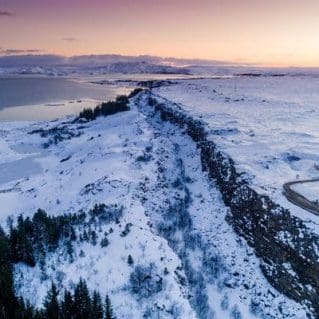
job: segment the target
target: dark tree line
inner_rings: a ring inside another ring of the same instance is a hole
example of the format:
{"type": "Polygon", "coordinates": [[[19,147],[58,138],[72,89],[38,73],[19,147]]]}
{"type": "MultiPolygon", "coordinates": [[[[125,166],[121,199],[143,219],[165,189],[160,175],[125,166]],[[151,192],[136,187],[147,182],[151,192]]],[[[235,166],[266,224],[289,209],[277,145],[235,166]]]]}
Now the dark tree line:
{"type": "Polygon", "coordinates": [[[115,114],[119,112],[127,111],[130,109],[128,105],[129,103],[129,98],[131,98],[135,96],[143,90],[143,89],[139,88],[135,88],[128,96],[123,95],[119,96],[115,99],[115,101],[104,102],[97,106],[93,109],[89,108],[85,108],[79,115],[79,119],[85,119],[89,121],[94,120],[98,117],[101,116],[107,116],[115,114]]]}
{"type": "MultiPolygon", "coordinates": [[[[45,256],[47,251],[52,252],[58,247],[61,241],[65,246],[67,253],[71,255],[73,250],[71,242],[77,240],[75,226],[84,225],[86,228],[86,220],[87,216],[97,218],[101,218],[109,213],[114,214],[113,219],[121,215],[121,208],[118,213],[114,207],[101,206],[97,206],[88,213],[68,214],[60,216],[50,216],[44,211],[40,209],[36,212],[32,218],[20,215],[15,226],[10,222],[8,235],[0,226],[0,319],[36,319],[53,318],[62,319],[67,318],[76,319],[88,318],[97,319],[102,318],[104,319],[115,318],[107,314],[112,313],[112,308],[108,298],[104,301],[104,305],[101,309],[101,297],[97,292],[93,292],[92,297],[89,293],[85,282],[81,279],[73,293],[65,291],[63,297],[59,295],[55,285],[53,284],[44,303],[44,310],[39,310],[34,308],[26,301],[16,296],[14,291],[13,268],[14,264],[22,262],[32,267],[34,267],[38,261],[40,264],[45,262],[45,256]],[[63,314],[72,312],[73,313],[66,317],[63,314]],[[58,308],[59,312],[49,310],[58,308]],[[79,298],[83,298],[83,303],[79,302],[79,298]],[[83,315],[82,312],[87,314],[89,311],[91,315],[83,315]],[[84,307],[81,311],[76,307],[84,307]],[[98,314],[96,316],[92,315],[93,312],[98,314]],[[100,310],[96,312],[99,307],[100,310]]],[[[94,231],[89,231],[87,241],[94,241],[94,231]]]]}
{"type": "Polygon", "coordinates": [[[128,105],[129,102],[128,97],[123,95],[124,96],[118,96],[115,101],[104,102],[97,106],[93,109],[89,108],[85,108],[79,115],[79,118],[83,118],[89,121],[94,120],[98,117],[101,116],[107,116],[115,114],[119,112],[127,111],[130,109],[128,105]]]}
{"type": "Polygon", "coordinates": [[[10,226],[8,239],[9,243],[11,260],[14,263],[23,262],[32,267],[35,266],[37,260],[44,259],[46,251],[52,252],[57,249],[59,242],[63,239],[66,244],[77,239],[75,230],[75,226],[85,222],[86,213],[76,214],[67,214],[59,216],[50,216],[43,210],[39,209],[32,218],[25,218],[21,215],[18,217],[16,226],[10,226]]]}
{"type": "Polygon", "coordinates": [[[123,213],[123,207],[119,207],[115,205],[96,204],[88,213],[82,212],[75,214],[66,214],[58,216],[49,216],[45,211],[40,209],[34,214],[32,218],[28,217],[24,218],[21,214],[17,219],[16,227],[11,223],[9,228],[8,243],[10,251],[10,259],[12,263],[17,263],[22,262],[32,267],[38,262],[44,262],[46,252],[54,252],[62,242],[68,255],[72,258],[73,252],[72,242],[77,240],[90,242],[94,247],[97,243],[97,235],[95,231],[91,229],[91,223],[95,228],[102,223],[107,224],[114,221],[118,222],[123,213]],[[76,232],[76,228],[81,226],[83,232],[76,232]]]}
{"type": "MultiPolygon", "coordinates": [[[[86,283],[84,280],[80,279],[73,291],[65,290],[61,293],[53,282],[43,302],[43,307],[40,309],[33,307],[29,302],[25,302],[22,298],[16,298],[13,292],[9,299],[0,298],[0,318],[3,319],[116,319],[110,299],[107,294],[103,300],[99,292],[95,291],[90,293],[86,283]]],[[[3,297],[3,292],[1,289],[1,297],[3,297]]]]}
{"type": "Polygon", "coordinates": [[[103,300],[98,291],[89,292],[86,282],[82,278],[72,292],[65,290],[61,295],[54,283],[52,283],[51,288],[48,292],[44,302],[44,309],[38,312],[41,316],[38,318],[57,319],[115,319],[115,317],[109,296],[107,294],[103,300]]]}

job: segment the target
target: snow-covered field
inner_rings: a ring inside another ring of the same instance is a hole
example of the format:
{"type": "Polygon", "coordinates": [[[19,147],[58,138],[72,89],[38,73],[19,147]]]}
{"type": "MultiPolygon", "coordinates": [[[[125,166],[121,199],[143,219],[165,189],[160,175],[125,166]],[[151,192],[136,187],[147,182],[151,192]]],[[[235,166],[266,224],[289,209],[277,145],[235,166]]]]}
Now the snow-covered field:
{"type": "MultiPolygon", "coordinates": [[[[298,179],[308,179],[318,177],[319,150],[319,78],[315,76],[262,76],[260,77],[237,77],[225,79],[209,79],[181,81],[174,85],[161,87],[153,90],[155,94],[174,102],[179,103],[184,110],[208,123],[211,138],[223,150],[233,158],[238,168],[245,176],[259,193],[269,195],[278,203],[290,209],[295,214],[305,219],[314,218],[310,214],[289,203],[282,194],[282,183],[298,179]]],[[[311,185],[318,194],[319,189],[318,184],[311,185]]]]}
{"type": "MultiPolygon", "coordinates": [[[[44,209],[48,214],[57,216],[66,213],[88,212],[96,204],[116,205],[124,209],[120,220],[98,225],[90,225],[97,233],[96,244],[78,241],[73,243],[73,259],[66,253],[63,247],[47,255],[43,269],[38,265],[33,268],[20,264],[15,267],[15,282],[18,293],[28,297],[32,303],[40,305],[52,280],[56,281],[59,288],[72,287],[81,276],[86,279],[90,288],[109,293],[118,318],[201,318],[306,318],[306,312],[301,306],[281,295],[271,287],[261,273],[258,260],[245,242],[236,235],[225,219],[228,209],[224,204],[217,188],[202,171],[199,153],[191,139],[179,129],[162,121],[145,105],[147,100],[142,97],[131,103],[130,111],[82,124],[76,124],[63,120],[52,122],[29,122],[2,123],[0,134],[1,172],[6,174],[6,178],[0,178],[1,225],[5,227],[8,217],[21,215],[32,216],[38,208],[44,209]],[[160,289],[145,297],[133,291],[130,276],[138,265],[151,270],[151,277],[159,278],[160,289]],[[55,127],[72,135],[76,131],[76,136],[44,148],[49,139],[29,132],[40,129],[49,129],[55,127]],[[100,242],[106,235],[110,244],[102,248],[100,242]],[[14,174],[9,173],[10,166],[20,169],[14,174]],[[128,265],[128,255],[132,256],[134,264],[128,265]]],[[[240,111],[235,122],[234,117],[221,110],[226,103],[220,93],[216,93],[218,112],[206,114],[214,94],[210,85],[219,83],[212,81],[189,82],[161,89],[158,93],[182,102],[199,115],[205,110],[205,118],[212,122],[216,116],[216,129],[225,128],[222,121],[228,120],[228,128],[244,121],[244,112],[240,111]],[[183,101],[181,92],[186,96],[187,100],[183,101]]],[[[237,126],[238,133],[224,132],[220,135],[214,134],[221,141],[225,140],[225,148],[241,141],[230,142],[233,135],[249,136],[247,130],[237,126]]],[[[253,158],[246,166],[253,169],[259,166],[257,156],[262,152],[256,144],[256,163],[253,158]]],[[[245,160],[244,145],[238,153],[238,160],[245,160]]],[[[307,168],[308,159],[300,161],[307,174],[312,173],[307,168]]],[[[282,165],[289,172],[294,170],[285,161],[282,165]]],[[[264,149],[269,156],[271,150],[271,144],[264,149]]],[[[258,127],[255,134],[263,129],[258,127]]]]}
{"type": "Polygon", "coordinates": [[[298,184],[292,185],[292,189],[296,191],[311,201],[319,203],[319,182],[311,182],[309,183],[298,184]]]}

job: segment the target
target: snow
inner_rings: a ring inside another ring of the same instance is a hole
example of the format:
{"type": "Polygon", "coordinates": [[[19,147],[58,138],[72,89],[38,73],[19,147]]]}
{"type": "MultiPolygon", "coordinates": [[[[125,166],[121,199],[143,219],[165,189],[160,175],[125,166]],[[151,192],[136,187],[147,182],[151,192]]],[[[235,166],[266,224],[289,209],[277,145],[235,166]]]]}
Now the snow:
{"type": "MultiPolygon", "coordinates": [[[[195,318],[194,313],[174,277],[174,271],[181,263],[165,240],[153,233],[143,207],[135,197],[140,185],[150,173],[147,164],[141,171],[140,164],[136,162],[136,158],[145,151],[145,147],[149,145],[152,138],[152,133],[139,113],[135,111],[115,115],[108,119],[102,118],[86,125],[81,136],[51,147],[37,159],[42,169],[42,174],[29,174],[26,170],[24,176],[18,176],[9,181],[3,181],[0,192],[0,199],[3,205],[0,219],[5,227],[7,216],[16,216],[21,213],[25,216],[32,216],[37,209],[41,208],[53,215],[91,209],[96,203],[117,204],[125,206],[125,215],[119,224],[113,223],[102,227],[96,248],[86,243],[78,243],[75,248],[75,260],[72,264],[68,259],[62,256],[62,250],[47,257],[46,273],[49,279],[43,281],[39,266],[33,269],[23,265],[16,265],[16,282],[18,290],[22,295],[28,295],[31,302],[40,306],[52,279],[63,278],[62,286],[71,287],[82,277],[86,279],[90,288],[98,289],[103,293],[109,292],[119,318],[140,318],[148,306],[156,303],[168,310],[175,305],[182,315],[188,318],[195,318]],[[156,265],[156,270],[163,277],[164,268],[167,267],[169,274],[164,277],[165,289],[151,301],[141,302],[132,296],[128,287],[131,270],[127,263],[127,258],[131,253],[135,264],[156,265]],[[111,245],[104,248],[98,246],[104,232],[112,227],[115,231],[108,236],[111,245]],[[134,224],[126,238],[119,236],[128,222],[134,224]],[[85,187],[90,183],[96,185],[93,188],[96,193],[84,193],[85,187]],[[65,159],[71,155],[70,159],[61,163],[61,159],[65,159]],[[81,249],[86,257],[79,257],[81,249]]],[[[36,128],[60,125],[62,121],[56,122],[31,123],[10,131],[5,137],[8,145],[23,145],[27,143],[39,149],[44,140],[37,135],[26,134],[36,128]]],[[[6,164],[15,165],[17,161],[11,161],[6,164]]],[[[24,164],[21,168],[27,168],[24,164]]],[[[75,124],[70,126],[81,126],[75,124]]]]}
{"type": "Polygon", "coordinates": [[[23,158],[23,156],[22,156],[10,148],[6,141],[1,139],[0,142],[0,165],[8,162],[13,160],[17,160],[23,158]]]}
{"type": "Polygon", "coordinates": [[[319,201],[319,182],[309,182],[311,183],[295,184],[291,186],[293,190],[297,191],[300,194],[307,198],[308,200],[313,201],[319,201]]]}
{"type": "MultiPolygon", "coordinates": [[[[249,246],[234,233],[233,229],[225,220],[228,211],[215,184],[202,171],[199,151],[189,137],[181,130],[160,120],[146,104],[147,99],[143,95],[131,103],[131,111],[118,114],[83,124],[72,123],[64,119],[52,122],[3,122],[0,134],[1,169],[16,168],[18,173],[0,181],[1,225],[6,227],[7,217],[20,215],[32,216],[39,207],[51,215],[86,211],[101,203],[123,206],[124,210],[119,223],[102,224],[96,230],[98,236],[97,245],[77,240],[74,244],[74,261],[70,260],[62,247],[46,256],[45,275],[38,265],[33,268],[20,264],[15,266],[15,284],[18,293],[29,298],[32,303],[40,306],[52,279],[57,282],[60,289],[73,287],[81,276],[87,280],[89,288],[110,294],[117,318],[142,318],[145,313],[153,313],[146,318],[206,318],[201,313],[204,304],[211,318],[233,318],[234,312],[240,312],[242,318],[306,318],[306,310],[273,289],[261,273],[258,260],[249,246]],[[130,275],[136,265],[151,266],[154,272],[163,278],[163,290],[148,298],[143,298],[133,293],[130,287],[130,275]],[[34,130],[65,126],[82,134],[43,149],[46,139],[37,134],[27,134],[34,130]],[[107,231],[110,244],[102,248],[99,243],[107,231]],[[133,225],[126,236],[120,236],[129,222],[133,225]],[[133,257],[134,265],[129,267],[127,260],[129,253],[133,257]],[[33,164],[37,165],[37,170],[29,169],[33,164]],[[171,233],[164,231],[171,226],[171,233]]],[[[314,117],[299,107],[284,104],[284,110],[279,111],[270,96],[266,109],[256,108],[265,93],[247,88],[247,102],[225,102],[224,94],[231,95],[233,80],[219,80],[190,80],[156,90],[157,94],[181,103],[185,109],[195,116],[201,116],[211,126],[212,136],[237,162],[239,167],[249,175],[255,188],[265,185],[264,191],[279,199],[281,183],[301,171],[306,177],[315,175],[311,168],[317,159],[315,151],[317,127],[311,133],[305,128],[301,133],[298,126],[314,117]],[[284,160],[292,127],[282,127],[284,120],[279,115],[288,110],[300,114],[295,123],[295,144],[289,147],[289,152],[302,158],[293,165],[284,160]],[[278,160],[269,162],[270,169],[260,169],[266,159],[275,155],[278,160]],[[266,116],[273,118],[275,136],[269,136],[269,120],[266,116]],[[302,152],[296,153],[299,142],[309,140],[302,152]]],[[[271,87],[277,86],[267,80],[263,80],[271,87]]],[[[249,79],[243,81],[249,86],[253,86],[249,79]]]]}
{"type": "Polygon", "coordinates": [[[318,174],[317,166],[319,162],[318,148],[319,144],[319,129],[317,122],[319,115],[319,93],[318,89],[319,81],[318,77],[306,76],[286,76],[280,77],[265,76],[261,77],[236,77],[225,79],[209,79],[181,81],[174,85],[162,87],[152,90],[161,97],[177,103],[186,111],[207,123],[210,130],[210,138],[219,145],[221,149],[233,158],[239,170],[259,193],[267,194],[276,202],[288,208],[295,214],[305,219],[313,219],[309,214],[289,203],[282,194],[282,185],[286,182],[298,179],[316,178],[318,174]]]}
{"type": "MultiPolygon", "coordinates": [[[[209,180],[207,175],[202,172],[199,152],[193,142],[185,135],[170,124],[161,122],[158,118],[153,125],[157,130],[159,139],[166,136],[168,141],[162,143],[158,151],[165,160],[163,165],[167,170],[167,175],[172,184],[176,175],[176,168],[172,170],[172,157],[169,153],[172,147],[172,153],[178,149],[177,162],[182,161],[184,171],[186,175],[187,187],[191,196],[191,203],[188,209],[193,225],[191,229],[194,238],[201,238],[200,243],[197,248],[189,249],[189,260],[192,267],[205,274],[205,279],[208,299],[216,318],[228,318],[234,308],[238,308],[244,318],[257,318],[251,312],[251,304],[257,294],[259,299],[262,315],[278,318],[285,315],[292,318],[303,318],[305,314],[302,309],[297,309],[294,302],[286,300],[275,291],[264,278],[259,267],[259,261],[254,255],[253,251],[244,241],[237,237],[232,228],[225,220],[228,210],[222,202],[221,195],[214,184],[209,180]],[[207,269],[204,263],[204,255],[211,255],[221,262],[214,266],[218,269],[213,270],[214,265],[210,265],[211,269],[207,269]],[[289,310],[284,314],[277,312],[281,305],[288,302],[286,306],[289,310]],[[229,305],[226,310],[220,305],[227,295],[229,305]],[[231,287],[224,286],[226,281],[233,281],[231,287]],[[211,276],[217,271],[215,278],[211,276]]],[[[166,190],[155,185],[155,190],[161,189],[165,198],[174,197],[174,191],[170,189],[166,190]]],[[[158,198],[153,196],[152,191],[149,190],[151,199],[150,210],[158,205],[158,198]]]]}

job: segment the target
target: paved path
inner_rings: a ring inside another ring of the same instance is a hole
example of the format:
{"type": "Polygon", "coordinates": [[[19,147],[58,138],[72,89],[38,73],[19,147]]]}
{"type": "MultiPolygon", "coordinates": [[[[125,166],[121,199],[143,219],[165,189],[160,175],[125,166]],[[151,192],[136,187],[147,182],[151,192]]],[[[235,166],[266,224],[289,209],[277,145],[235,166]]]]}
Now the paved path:
{"type": "Polygon", "coordinates": [[[289,201],[295,205],[312,213],[316,215],[319,215],[319,204],[315,203],[316,202],[311,201],[302,195],[291,188],[292,185],[299,184],[318,182],[319,182],[319,177],[314,179],[303,180],[288,182],[283,185],[283,189],[284,189],[283,193],[288,200],[289,201]]]}

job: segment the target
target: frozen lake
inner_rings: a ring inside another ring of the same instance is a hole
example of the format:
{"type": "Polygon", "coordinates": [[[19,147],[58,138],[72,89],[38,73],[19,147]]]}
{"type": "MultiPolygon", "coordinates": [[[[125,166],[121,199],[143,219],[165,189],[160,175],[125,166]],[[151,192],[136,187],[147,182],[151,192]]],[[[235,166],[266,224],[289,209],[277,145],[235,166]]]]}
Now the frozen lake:
{"type": "Polygon", "coordinates": [[[100,85],[77,81],[73,79],[63,78],[27,77],[2,77],[0,80],[0,121],[29,120],[49,120],[59,118],[64,116],[78,113],[85,107],[95,106],[98,102],[113,99],[118,95],[122,94],[126,94],[132,89],[126,86],[106,85],[100,85]]]}

